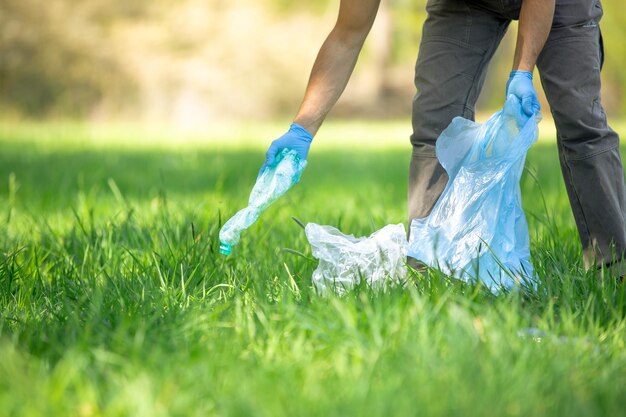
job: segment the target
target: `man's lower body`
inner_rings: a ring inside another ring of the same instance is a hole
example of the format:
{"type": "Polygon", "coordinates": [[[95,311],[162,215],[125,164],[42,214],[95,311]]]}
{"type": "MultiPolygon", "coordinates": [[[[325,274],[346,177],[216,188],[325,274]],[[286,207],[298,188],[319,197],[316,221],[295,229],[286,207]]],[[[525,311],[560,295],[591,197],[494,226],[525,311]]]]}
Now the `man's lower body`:
{"type": "MultiPolygon", "coordinates": [[[[551,32],[537,63],[541,80],[557,129],[557,139],[561,169],[583,248],[586,267],[602,267],[621,261],[626,251],[626,191],[623,168],[619,151],[619,137],[608,125],[600,99],[600,71],[603,59],[602,41],[599,26],[602,10],[599,0],[556,0],[555,16],[551,32]]],[[[413,105],[412,155],[409,176],[409,192],[408,199],[409,219],[427,217],[447,183],[447,175],[436,159],[435,144],[438,136],[457,115],[473,120],[475,104],[485,79],[487,67],[511,20],[518,18],[521,0],[429,0],[427,5],[428,17],[424,25],[415,78],[417,90],[413,105]]]]}

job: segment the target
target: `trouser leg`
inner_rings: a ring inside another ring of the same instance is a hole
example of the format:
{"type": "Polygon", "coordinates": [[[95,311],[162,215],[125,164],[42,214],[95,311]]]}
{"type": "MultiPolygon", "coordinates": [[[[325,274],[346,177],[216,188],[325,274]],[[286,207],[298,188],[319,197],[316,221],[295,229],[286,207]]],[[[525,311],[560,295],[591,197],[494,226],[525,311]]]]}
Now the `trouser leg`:
{"type": "Polygon", "coordinates": [[[457,115],[473,120],[475,103],[484,82],[487,66],[508,27],[510,20],[486,9],[473,7],[471,2],[460,0],[429,0],[427,6],[428,16],[424,24],[419,54],[416,66],[415,83],[417,90],[413,103],[413,133],[411,137],[412,155],[409,172],[408,203],[409,220],[427,216],[445,187],[448,177],[435,156],[435,143],[438,136],[457,115]]]}
{"type": "Polygon", "coordinates": [[[609,127],[600,99],[600,73],[603,57],[599,24],[602,13],[600,3],[596,0],[557,0],[553,28],[538,61],[540,76],[556,124],[558,147],[561,167],[569,199],[582,244],[586,266],[602,266],[621,259],[626,249],[626,191],[623,168],[619,150],[619,136],[609,127]]]}

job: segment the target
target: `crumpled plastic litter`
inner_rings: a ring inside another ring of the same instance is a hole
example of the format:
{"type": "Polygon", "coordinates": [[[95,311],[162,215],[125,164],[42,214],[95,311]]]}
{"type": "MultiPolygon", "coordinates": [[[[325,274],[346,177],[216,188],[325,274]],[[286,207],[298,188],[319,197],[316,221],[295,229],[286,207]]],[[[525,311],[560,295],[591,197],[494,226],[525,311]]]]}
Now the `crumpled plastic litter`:
{"type": "Polygon", "coordinates": [[[494,292],[513,287],[521,281],[532,282],[533,270],[530,260],[528,227],[521,204],[520,181],[527,152],[538,136],[537,124],[541,114],[527,116],[522,110],[520,101],[515,96],[509,96],[503,109],[492,116],[486,123],[480,124],[457,116],[437,139],[436,155],[449,176],[449,182],[428,217],[411,221],[408,255],[448,274],[467,281],[479,278],[494,292]]]}
{"type": "Polygon", "coordinates": [[[403,283],[407,272],[405,265],[407,250],[406,230],[404,224],[388,225],[369,236],[357,238],[352,235],[344,235],[337,229],[331,226],[308,223],[305,228],[305,232],[312,249],[312,255],[319,260],[319,264],[312,277],[313,283],[318,292],[323,293],[333,290],[340,295],[365,280],[368,286],[380,289],[389,284],[403,283]]]}
{"type": "Polygon", "coordinates": [[[274,165],[264,169],[257,179],[249,197],[248,206],[238,212],[225,223],[219,232],[220,250],[222,254],[228,255],[234,246],[239,242],[242,232],[251,226],[269,206],[281,197],[294,185],[299,182],[301,175],[307,164],[306,160],[299,158],[294,150],[284,149],[277,157],[274,165]]]}
{"type": "Polygon", "coordinates": [[[410,238],[407,244],[403,225],[388,225],[365,239],[343,234],[334,227],[310,223],[304,228],[314,256],[320,262],[313,274],[313,283],[318,290],[325,291],[330,288],[341,294],[364,280],[374,288],[389,282],[402,282],[406,276],[405,255],[410,256],[451,276],[467,281],[481,280],[492,292],[497,293],[504,288],[510,288],[524,281],[532,283],[534,274],[530,259],[528,227],[521,203],[520,181],[527,151],[537,139],[540,114],[526,116],[517,97],[509,96],[503,109],[482,124],[458,117],[441,133],[436,146],[437,157],[449,176],[448,184],[427,218],[413,220],[410,226],[410,238]]]}

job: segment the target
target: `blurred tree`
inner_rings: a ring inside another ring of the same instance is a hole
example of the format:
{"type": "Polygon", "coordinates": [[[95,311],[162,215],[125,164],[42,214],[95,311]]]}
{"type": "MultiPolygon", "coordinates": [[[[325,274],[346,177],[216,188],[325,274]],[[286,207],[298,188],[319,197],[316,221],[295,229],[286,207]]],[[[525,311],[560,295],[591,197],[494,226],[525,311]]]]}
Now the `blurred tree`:
{"type": "Polygon", "coordinates": [[[131,16],[137,13],[136,9],[125,6],[126,2],[120,1],[86,0],[70,2],[57,0],[47,3],[44,8],[38,0],[1,0],[0,5],[0,14],[2,21],[0,25],[0,106],[7,108],[12,107],[28,115],[37,116],[52,114],[75,116],[86,116],[106,98],[118,97],[128,99],[128,87],[131,82],[130,74],[125,74],[107,42],[106,25],[119,17],[120,10],[131,16]]]}
{"type": "MultiPolygon", "coordinates": [[[[89,117],[99,113],[103,117],[147,115],[160,119],[173,116],[186,121],[191,113],[199,121],[227,117],[267,117],[292,114],[300,99],[316,52],[335,20],[339,2],[326,0],[51,0],[43,5],[37,0],[0,0],[0,109],[4,115],[12,112],[29,116],[89,117]]],[[[354,115],[405,116],[413,93],[412,74],[421,36],[426,0],[383,0],[380,13],[336,114],[344,116],[354,115]]],[[[626,42],[626,17],[618,0],[604,0],[605,15],[602,25],[606,50],[606,61],[603,76],[605,105],[608,112],[626,111],[626,42]]],[[[493,62],[480,104],[497,107],[501,101],[501,90],[509,68],[514,42],[506,39],[493,62]]]]}

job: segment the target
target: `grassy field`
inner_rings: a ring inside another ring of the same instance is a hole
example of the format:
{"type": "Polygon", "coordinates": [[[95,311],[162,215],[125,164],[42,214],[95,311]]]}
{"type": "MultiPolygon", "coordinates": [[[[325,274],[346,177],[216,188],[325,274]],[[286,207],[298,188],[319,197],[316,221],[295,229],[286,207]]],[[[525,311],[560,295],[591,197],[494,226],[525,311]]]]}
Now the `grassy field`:
{"type": "Polygon", "coordinates": [[[320,133],[300,184],[274,206],[247,232],[231,257],[217,255],[219,226],[245,203],[263,157],[264,140],[281,133],[279,127],[224,129],[212,134],[123,127],[94,127],[67,124],[33,125],[4,124],[0,135],[0,416],[555,416],[613,416],[626,414],[626,311],[624,287],[606,280],[600,286],[597,274],[584,272],[578,239],[560,175],[555,145],[548,132],[529,154],[522,190],[531,233],[533,262],[540,279],[537,289],[494,297],[478,285],[457,285],[436,272],[414,277],[410,286],[380,294],[360,287],[343,298],[317,296],[310,285],[315,264],[302,229],[290,218],[331,225],[358,236],[369,234],[386,224],[404,222],[408,156],[406,125],[394,124],[333,124],[320,133]]]}

